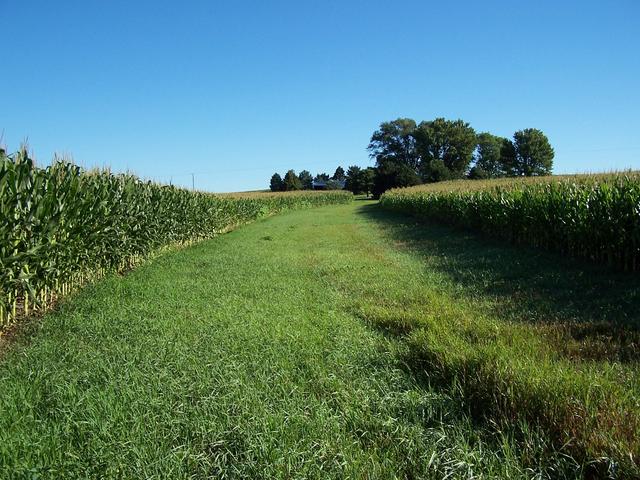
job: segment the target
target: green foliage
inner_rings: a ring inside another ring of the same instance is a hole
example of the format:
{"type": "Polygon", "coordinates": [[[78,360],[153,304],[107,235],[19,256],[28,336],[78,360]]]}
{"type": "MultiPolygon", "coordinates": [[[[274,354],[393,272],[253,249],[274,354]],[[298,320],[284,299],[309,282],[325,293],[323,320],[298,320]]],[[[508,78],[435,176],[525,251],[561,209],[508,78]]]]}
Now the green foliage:
{"type": "Polygon", "coordinates": [[[531,176],[550,175],[553,165],[554,151],[547,138],[542,131],[533,128],[529,128],[515,132],[513,141],[515,152],[515,175],[531,176]]]}
{"type": "Polygon", "coordinates": [[[355,194],[365,194],[368,196],[373,191],[375,178],[375,169],[371,167],[363,169],[357,166],[350,166],[347,172],[346,177],[345,189],[350,191],[355,194]]]}
{"type": "Polygon", "coordinates": [[[474,229],[515,242],[527,244],[616,266],[623,269],[637,271],[640,267],[640,175],[633,173],[628,174],[591,175],[560,177],[541,177],[527,181],[512,179],[490,182],[448,182],[432,187],[419,187],[415,189],[399,189],[386,193],[380,202],[383,206],[474,229]]]}
{"type": "Polygon", "coordinates": [[[399,187],[406,187],[420,184],[421,180],[416,171],[407,165],[390,161],[388,162],[382,162],[376,169],[372,194],[377,198],[388,189],[399,187]]]}
{"type": "Polygon", "coordinates": [[[284,189],[284,183],[281,176],[277,173],[274,173],[270,181],[270,190],[273,192],[283,191],[284,189]]]}
{"type": "Polygon", "coordinates": [[[360,183],[361,193],[365,193],[368,197],[373,191],[375,180],[376,171],[374,167],[369,167],[361,171],[360,178],[360,183]]]}
{"type": "Polygon", "coordinates": [[[305,190],[310,190],[314,187],[312,186],[313,178],[311,174],[308,170],[304,170],[302,171],[301,171],[298,177],[302,185],[302,189],[305,190]]]}
{"type": "Polygon", "coordinates": [[[315,180],[322,181],[326,181],[330,180],[330,176],[328,174],[324,173],[318,173],[315,178],[315,180]]]}
{"type": "Polygon", "coordinates": [[[362,192],[361,177],[362,169],[358,166],[353,165],[349,167],[346,174],[346,178],[345,189],[350,191],[355,194],[358,194],[362,192]]]}
{"type": "Polygon", "coordinates": [[[474,165],[470,170],[469,175],[468,173],[468,178],[474,180],[486,179],[490,178],[488,173],[481,167],[477,165],[474,165]]]}
{"type": "Polygon", "coordinates": [[[448,178],[460,178],[467,172],[477,143],[477,138],[474,129],[467,123],[461,120],[450,121],[443,118],[437,118],[432,121],[421,122],[416,129],[414,134],[416,142],[416,147],[421,159],[421,167],[422,175],[428,179],[433,177],[431,170],[436,164],[440,168],[440,162],[433,161],[441,161],[449,172],[448,178]]]}
{"type": "Polygon", "coordinates": [[[296,175],[294,170],[289,170],[286,174],[283,181],[284,185],[284,191],[290,191],[301,190],[303,187],[302,183],[297,175],[296,175]]]}
{"type": "Polygon", "coordinates": [[[340,166],[338,166],[335,171],[334,174],[331,178],[332,180],[341,181],[345,180],[346,178],[344,169],[340,166]]]}
{"type": "Polygon", "coordinates": [[[504,143],[507,139],[485,132],[477,135],[477,148],[474,160],[475,164],[470,174],[470,178],[498,178],[506,175],[510,161],[502,157],[504,143]]]}
{"type": "Polygon", "coordinates": [[[512,140],[507,138],[503,138],[500,153],[501,163],[504,170],[506,176],[510,177],[517,176],[516,157],[516,153],[515,146],[512,140]]]}
{"type": "Polygon", "coordinates": [[[442,159],[431,159],[429,163],[424,166],[422,170],[423,179],[427,182],[431,183],[434,182],[438,182],[450,180],[456,177],[446,165],[442,159]]]}
{"type": "Polygon", "coordinates": [[[219,196],[145,182],[131,175],[113,175],[105,171],[84,172],[77,166],[59,161],[46,168],[37,168],[24,149],[11,158],[4,155],[0,157],[0,292],[0,325],[34,307],[43,308],[59,296],[108,271],[130,268],[149,255],[168,245],[185,244],[214,236],[235,226],[287,208],[346,201],[349,196],[341,193],[288,195],[219,196]]]}
{"type": "Polygon", "coordinates": [[[410,169],[418,175],[420,182],[437,182],[468,177],[474,179],[486,179],[507,176],[527,176],[551,174],[553,150],[542,132],[533,128],[515,132],[514,141],[487,133],[477,135],[469,124],[460,119],[453,121],[442,118],[421,122],[418,126],[412,119],[400,118],[390,122],[383,122],[372,136],[368,149],[371,157],[376,158],[376,176],[381,175],[385,178],[376,178],[374,190],[378,196],[386,189],[405,186],[414,182],[407,182],[410,169]],[[405,178],[403,184],[393,184],[394,178],[405,178]],[[472,159],[475,163],[470,170],[472,159]]]}
{"type": "Polygon", "coordinates": [[[407,118],[399,118],[393,121],[385,122],[381,123],[379,128],[372,136],[368,149],[372,158],[375,158],[378,164],[387,163],[391,162],[406,165],[414,169],[418,168],[420,160],[416,147],[414,135],[416,124],[414,120],[407,118]]]}
{"type": "MultiPolygon", "coordinates": [[[[640,371],[638,367],[640,331],[640,279],[635,275],[569,259],[539,250],[511,247],[465,231],[440,226],[434,221],[416,222],[416,216],[371,207],[368,216],[381,225],[388,246],[396,246],[396,255],[372,251],[369,255],[385,266],[375,270],[350,262],[351,268],[360,272],[358,282],[346,280],[338,285],[359,303],[353,307],[368,322],[406,343],[408,352],[403,363],[425,380],[464,402],[476,424],[523,441],[515,449],[536,466],[554,449],[577,464],[572,473],[549,472],[551,478],[640,478],[640,403],[640,371]]],[[[412,189],[452,190],[463,191],[486,182],[458,181],[412,189]]]]}

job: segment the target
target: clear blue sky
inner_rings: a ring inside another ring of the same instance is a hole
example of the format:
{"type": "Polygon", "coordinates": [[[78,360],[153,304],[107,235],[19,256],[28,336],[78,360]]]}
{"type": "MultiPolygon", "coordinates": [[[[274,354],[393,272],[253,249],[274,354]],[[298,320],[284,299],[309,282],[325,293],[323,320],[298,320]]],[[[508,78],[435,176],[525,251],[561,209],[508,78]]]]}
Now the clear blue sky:
{"type": "Polygon", "coordinates": [[[379,122],[405,116],[424,121],[435,117],[464,118],[476,129],[510,137],[517,128],[536,127],[545,131],[556,151],[556,173],[640,167],[640,2],[636,0],[588,1],[345,1],[140,1],[58,1],[0,0],[2,26],[0,92],[0,133],[11,151],[26,138],[39,163],[48,163],[54,152],[71,154],[76,162],[87,167],[109,165],[114,171],[132,170],[143,177],[190,186],[193,171],[198,189],[230,191],[266,188],[272,172],[289,169],[333,172],[337,165],[370,165],[365,146],[379,122]]]}

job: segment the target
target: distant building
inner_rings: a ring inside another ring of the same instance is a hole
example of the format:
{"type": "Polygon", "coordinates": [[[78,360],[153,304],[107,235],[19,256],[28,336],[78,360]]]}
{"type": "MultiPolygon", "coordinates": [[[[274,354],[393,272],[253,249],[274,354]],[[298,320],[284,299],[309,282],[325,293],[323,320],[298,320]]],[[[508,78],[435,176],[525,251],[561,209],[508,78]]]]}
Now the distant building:
{"type": "Polygon", "coordinates": [[[331,189],[345,189],[346,180],[329,180],[327,181],[319,179],[314,179],[312,182],[312,186],[313,190],[327,190],[327,183],[335,187],[331,189]]]}

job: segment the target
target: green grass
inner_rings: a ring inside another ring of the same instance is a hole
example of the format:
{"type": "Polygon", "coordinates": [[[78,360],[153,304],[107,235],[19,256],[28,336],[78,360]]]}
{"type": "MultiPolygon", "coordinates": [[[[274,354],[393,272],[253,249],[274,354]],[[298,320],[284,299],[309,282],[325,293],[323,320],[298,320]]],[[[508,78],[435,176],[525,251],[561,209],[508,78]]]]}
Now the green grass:
{"type": "MultiPolygon", "coordinates": [[[[582,266],[537,252],[499,247],[464,233],[418,224],[413,219],[384,212],[368,201],[296,212],[259,221],[228,234],[155,259],[124,276],[112,276],[77,293],[17,338],[0,359],[0,478],[371,478],[472,478],[582,477],[591,467],[568,456],[579,450],[561,449],[545,424],[522,416],[503,423],[502,410],[492,410],[484,397],[475,402],[469,378],[453,374],[455,365],[487,365],[531,367],[534,375],[556,373],[557,364],[596,375],[628,375],[627,394],[637,393],[636,348],[623,343],[636,332],[639,287],[631,277],[582,266]],[[603,351],[604,359],[583,359],[574,326],[603,351]],[[586,323],[618,327],[625,335],[602,338],[579,329],[586,323]],[[508,364],[500,363],[525,341],[533,341],[508,364]]],[[[500,385],[488,385],[486,392],[501,392],[500,385]]]]}
{"type": "Polygon", "coordinates": [[[414,218],[372,209],[366,213],[383,227],[385,244],[391,242],[411,256],[403,267],[387,273],[385,283],[398,288],[349,288],[362,318],[402,338],[411,348],[405,362],[431,382],[457,391],[474,418],[484,418],[495,424],[498,430],[520,423],[540,427],[548,440],[587,467],[589,475],[604,476],[610,469],[622,478],[639,476],[640,436],[640,372],[638,368],[640,337],[640,280],[637,275],[620,273],[527,248],[508,248],[479,236],[419,222],[414,218]]]}

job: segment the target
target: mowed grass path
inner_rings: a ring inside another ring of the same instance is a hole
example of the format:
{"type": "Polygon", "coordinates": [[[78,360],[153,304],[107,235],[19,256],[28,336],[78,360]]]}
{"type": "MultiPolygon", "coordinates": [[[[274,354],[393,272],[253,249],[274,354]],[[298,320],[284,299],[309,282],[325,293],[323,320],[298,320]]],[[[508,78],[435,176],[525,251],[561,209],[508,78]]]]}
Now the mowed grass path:
{"type": "Polygon", "coordinates": [[[541,436],[513,439],[508,432],[492,433],[481,423],[470,422],[460,401],[420,379],[404,363],[406,348],[396,336],[370,326],[361,316],[362,300],[354,298],[344,284],[359,284],[355,291],[397,290],[427,282],[448,284],[443,272],[432,272],[427,279],[421,259],[386,238],[381,222],[369,214],[371,202],[293,212],[263,220],[190,248],[164,255],[122,277],[111,277],[83,290],[37,323],[1,354],[0,365],[0,478],[429,478],[482,476],[510,478],[531,477],[537,473],[578,475],[571,461],[549,453],[541,436]]]}

